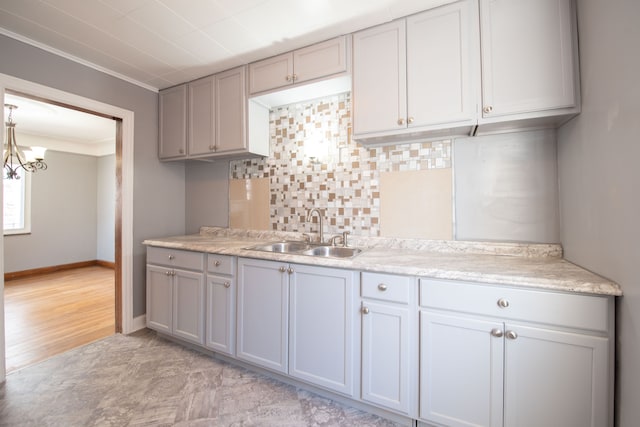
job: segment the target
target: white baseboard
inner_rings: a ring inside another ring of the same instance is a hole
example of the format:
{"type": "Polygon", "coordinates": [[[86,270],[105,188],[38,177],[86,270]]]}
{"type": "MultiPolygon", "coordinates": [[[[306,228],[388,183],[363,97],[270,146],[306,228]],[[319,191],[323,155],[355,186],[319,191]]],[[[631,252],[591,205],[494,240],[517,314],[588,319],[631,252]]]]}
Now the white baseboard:
{"type": "Polygon", "coordinates": [[[145,328],[146,326],[146,315],[144,314],[133,319],[132,328],[132,330],[128,333],[132,333],[145,328]]]}

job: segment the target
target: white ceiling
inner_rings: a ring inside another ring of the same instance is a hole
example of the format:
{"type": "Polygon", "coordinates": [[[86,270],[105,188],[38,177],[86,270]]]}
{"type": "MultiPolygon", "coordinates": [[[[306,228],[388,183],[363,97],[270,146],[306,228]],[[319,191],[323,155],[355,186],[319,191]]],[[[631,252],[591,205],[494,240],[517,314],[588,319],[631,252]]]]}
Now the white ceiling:
{"type": "Polygon", "coordinates": [[[0,0],[0,33],[19,39],[105,71],[150,89],[162,89],[220,71],[384,22],[452,1],[448,0],[0,0]]]}
{"type": "MultiPolygon", "coordinates": [[[[116,125],[114,120],[43,102],[6,93],[5,98],[5,104],[15,105],[19,108],[13,110],[12,117],[15,127],[16,140],[19,146],[42,146],[52,150],[99,156],[113,154],[115,150],[116,125]]],[[[9,110],[5,108],[5,119],[8,118],[9,110]]]]}

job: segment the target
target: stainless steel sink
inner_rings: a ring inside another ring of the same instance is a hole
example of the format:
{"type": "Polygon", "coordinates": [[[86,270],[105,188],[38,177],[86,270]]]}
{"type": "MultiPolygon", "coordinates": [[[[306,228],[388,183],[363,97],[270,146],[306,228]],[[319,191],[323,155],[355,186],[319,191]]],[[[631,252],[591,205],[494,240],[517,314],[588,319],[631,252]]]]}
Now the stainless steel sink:
{"type": "Polygon", "coordinates": [[[245,249],[268,252],[291,254],[319,257],[347,258],[354,257],[363,251],[357,248],[332,246],[311,244],[312,243],[293,241],[284,241],[282,242],[274,242],[250,247],[245,249]]]}
{"type": "Polygon", "coordinates": [[[248,249],[261,251],[283,253],[292,253],[302,251],[313,247],[313,246],[305,242],[287,241],[282,242],[277,242],[260,245],[249,248],[248,249]]]}
{"type": "Polygon", "coordinates": [[[319,246],[314,248],[303,251],[301,254],[306,255],[321,257],[325,257],[348,258],[353,257],[357,255],[363,251],[357,248],[344,247],[324,246],[319,246]]]}

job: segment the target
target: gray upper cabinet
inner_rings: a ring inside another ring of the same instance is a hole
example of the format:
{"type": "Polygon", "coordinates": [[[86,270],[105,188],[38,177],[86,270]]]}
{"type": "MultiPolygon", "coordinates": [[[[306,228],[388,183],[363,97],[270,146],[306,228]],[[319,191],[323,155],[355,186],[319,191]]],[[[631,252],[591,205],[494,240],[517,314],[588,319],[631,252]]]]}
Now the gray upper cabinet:
{"type": "Polygon", "coordinates": [[[537,125],[532,119],[556,116],[560,123],[579,112],[579,89],[577,63],[577,33],[573,0],[515,1],[503,0],[480,0],[482,73],[482,114],[479,121],[479,125],[514,120],[528,120],[537,125]]]}
{"type": "Polygon", "coordinates": [[[194,158],[260,156],[269,155],[268,124],[268,108],[250,103],[247,96],[247,66],[242,66],[160,92],[159,156],[160,160],[181,160],[194,158]],[[251,117],[247,116],[249,108],[256,113],[251,117]],[[266,126],[262,125],[266,118],[266,126]]]}
{"type": "Polygon", "coordinates": [[[192,82],[188,84],[189,102],[189,112],[188,116],[189,120],[188,135],[188,152],[189,156],[208,155],[215,151],[216,146],[215,141],[215,119],[216,115],[215,102],[215,76],[211,76],[192,82]]]}
{"type": "Polygon", "coordinates": [[[477,4],[472,1],[461,1],[356,33],[354,37],[353,95],[354,123],[354,137],[362,143],[374,143],[383,142],[393,136],[393,141],[423,139],[428,136],[468,135],[477,121],[477,45],[478,41],[477,4]]]}
{"type": "Polygon", "coordinates": [[[267,59],[256,62],[249,65],[249,91],[251,95],[327,77],[348,71],[348,56],[346,35],[267,59]]]}
{"type": "Polygon", "coordinates": [[[187,136],[187,85],[181,85],[161,91],[159,95],[159,158],[163,160],[176,159],[184,158],[186,156],[187,136]]]}

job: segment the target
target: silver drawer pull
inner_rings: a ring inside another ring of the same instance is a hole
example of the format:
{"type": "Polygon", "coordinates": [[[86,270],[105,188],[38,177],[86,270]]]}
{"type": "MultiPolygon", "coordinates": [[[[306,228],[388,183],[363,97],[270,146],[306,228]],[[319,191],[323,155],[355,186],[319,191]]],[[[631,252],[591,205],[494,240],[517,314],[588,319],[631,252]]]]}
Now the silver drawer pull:
{"type": "Polygon", "coordinates": [[[501,329],[495,328],[491,330],[491,335],[495,337],[499,338],[503,336],[503,332],[501,329]]]}
{"type": "Polygon", "coordinates": [[[217,267],[221,265],[221,262],[218,260],[217,260],[214,262],[214,266],[217,267]]]}
{"type": "Polygon", "coordinates": [[[286,267],[282,266],[280,267],[279,267],[278,271],[282,273],[286,272],[287,271],[286,267]]]}
{"type": "Polygon", "coordinates": [[[169,256],[168,254],[168,259],[171,260],[175,259],[175,256],[170,254],[169,256]]]}
{"type": "Polygon", "coordinates": [[[505,335],[507,339],[514,340],[518,338],[518,336],[516,332],[514,331],[507,331],[505,335]]]}
{"type": "Polygon", "coordinates": [[[366,306],[362,308],[362,313],[365,314],[369,314],[370,311],[368,307],[367,308],[366,306]]]}
{"type": "Polygon", "coordinates": [[[225,282],[224,285],[225,288],[230,288],[230,286],[231,286],[229,282],[225,282]]]}
{"type": "Polygon", "coordinates": [[[383,292],[387,290],[388,289],[386,284],[381,283],[377,286],[379,290],[383,292]]]}
{"type": "Polygon", "coordinates": [[[497,301],[497,305],[502,308],[506,308],[510,305],[508,300],[503,298],[501,298],[497,301]]]}

